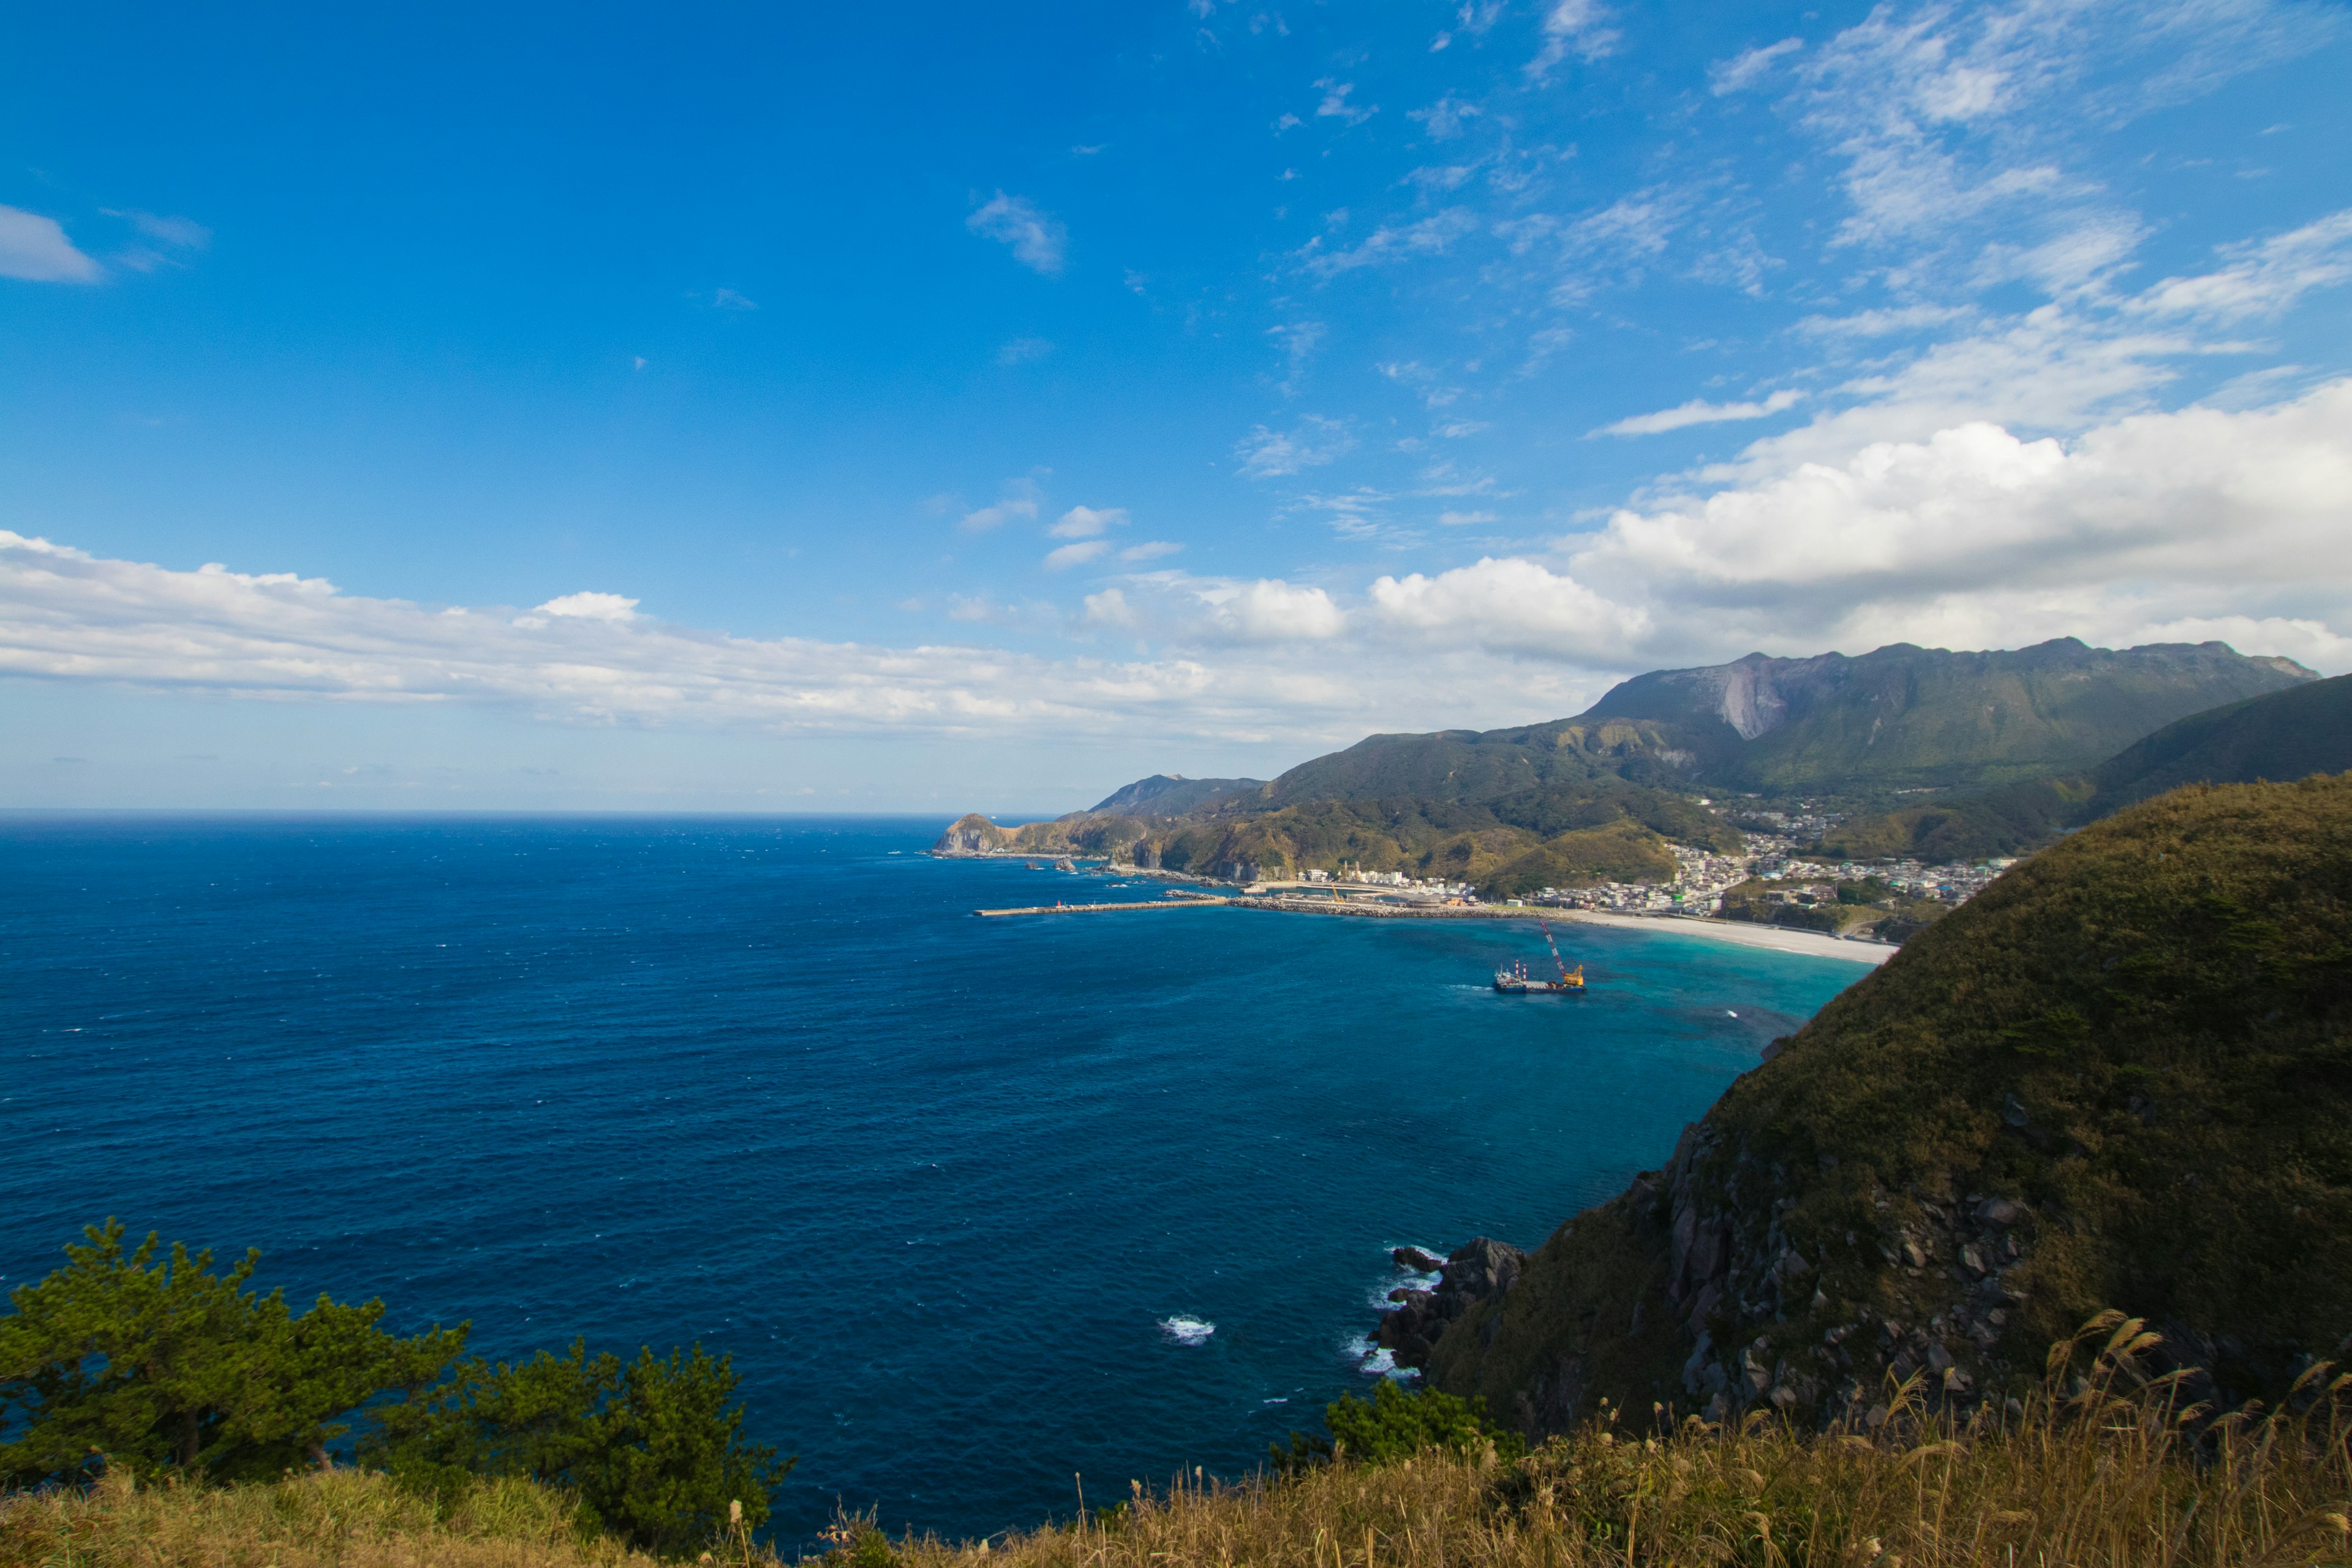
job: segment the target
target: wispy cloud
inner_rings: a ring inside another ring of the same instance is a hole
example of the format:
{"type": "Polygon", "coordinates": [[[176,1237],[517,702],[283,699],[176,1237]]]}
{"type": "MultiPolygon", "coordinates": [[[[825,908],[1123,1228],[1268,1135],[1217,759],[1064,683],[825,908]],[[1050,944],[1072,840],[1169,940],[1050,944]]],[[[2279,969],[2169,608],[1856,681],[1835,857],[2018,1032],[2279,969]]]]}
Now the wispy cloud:
{"type": "Polygon", "coordinates": [[[1355,447],[1355,437],[1343,422],[1309,414],[1289,431],[1276,431],[1261,425],[1235,447],[1244,476],[1259,479],[1288,475],[1330,463],[1355,447]]]}
{"type": "Polygon", "coordinates": [[[1710,90],[1714,96],[1721,97],[1746,89],[1769,74],[1778,60],[1802,48],[1801,38],[1788,37],[1772,44],[1749,48],[1728,59],[1717,62],[1708,68],[1710,90]]]}
{"type": "Polygon", "coordinates": [[[1025,336],[1013,339],[1001,345],[996,352],[995,363],[1001,366],[1015,366],[1044,359],[1053,353],[1055,345],[1043,337],[1025,336]]]}
{"type": "Polygon", "coordinates": [[[1479,226],[1474,214],[1456,206],[1409,223],[1381,226],[1359,246],[1337,251],[1326,251],[1319,235],[1297,254],[1301,269],[1326,279],[1357,268],[1443,253],[1452,243],[1475,231],[1479,226]]]}
{"type": "Polygon", "coordinates": [[[1067,235],[1065,226],[1023,197],[1009,195],[1001,190],[970,215],[965,225],[971,232],[1007,245],[1019,263],[1046,277],[1059,276],[1065,267],[1067,235]]]}
{"type": "Polygon", "coordinates": [[[1108,540],[1090,539],[1062,546],[1052,551],[1044,558],[1044,566],[1049,571],[1060,571],[1092,561],[1107,553],[1112,548],[1108,540]]]}
{"type": "Polygon", "coordinates": [[[102,277],[99,265],[72,244],[57,220],[12,206],[0,205],[0,275],[29,281],[91,283],[102,277]]]}
{"type": "Polygon", "coordinates": [[[1016,478],[1004,481],[999,500],[992,505],[968,512],[961,518],[959,526],[967,531],[985,531],[1014,519],[1034,520],[1038,514],[1043,494],[1035,480],[1025,478],[1016,478]]]}
{"type": "Polygon", "coordinates": [[[1378,106],[1361,106],[1349,101],[1356,87],[1354,83],[1339,81],[1331,78],[1317,79],[1313,85],[1325,94],[1314,112],[1319,118],[1335,118],[1349,125],[1360,124],[1378,112],[1378,106]]]}
{"type": "Polygon", "coordinates": [[[1781,389],[1761,400],[1718,404],[1696,399],[1670,409],[1623,418],[1589,433],[1625,437],[1658,434],[1697,425],[1759,419],[1781,413],[1804,399],[1805,394],[1794,389],[1781,389]]]}
{"type": "Polygon", "coordinates": [[[1525,67],[1525,74],[1532,82],[1542,83],[1570,54],[1590,62],[1612,53],[1622,34],[1609,25],[1610,14],[1597,0],[1552,0],[1544,15],[1540,28],[1542,40],[1538,55],[1525,67]]]}
{"type": "Polygon", "coordinates": [[[2210,274],[2164,279],[2129,305],[2137,313],[2153,316],[2203,317],[2227,322],[2269,316],[2287,309],[2311,291],[2352,281],[2352,208],[2347,208],[2290,232],[2264,240],[2223,247],[2228,265],[2210,274]]]}

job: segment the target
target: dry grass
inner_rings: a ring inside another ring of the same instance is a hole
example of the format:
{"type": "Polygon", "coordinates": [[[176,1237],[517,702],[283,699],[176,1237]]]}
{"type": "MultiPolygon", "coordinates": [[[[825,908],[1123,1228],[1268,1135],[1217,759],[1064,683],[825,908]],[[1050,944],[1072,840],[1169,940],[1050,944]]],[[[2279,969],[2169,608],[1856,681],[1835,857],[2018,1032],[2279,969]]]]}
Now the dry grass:
{"type": "Polygon", "coordinates": [[[48,1491],[0,1499],[0,1568],[652,1568],[651,1560],[578,1530],[573,1509],[562,1494],[522,1481],[484,1481],[447,1510],[400,1489],[381,1475],[339,1470],[232,1488],[135,1487],[119,1471],[87,1492],[48,1491]]]}
{"type": "Polygon", "coordinates": [[[1911,1390],[1877,1436],[1802,1435],[1759,1419],[1729,1431],[1690,1421],[1667,1436],[1633,1437],[1604,1423],[1509,1464],[1427,1452],[1408,1465],[1375,1470],[1340,1467],[1294,1482],[1227,1486],[1190,1479],[1163,1495],[1136,1490],[1124,1510],[1100,1523],[1015,1536],[984,1549],[913,1541],[898,1548],[910,1568],[1580,1568],[1587,1564],[1791,1564],[1927,1568],[2065,1564],[2091,1568],[2352,1563],[2352,1471],[2342,1398],[2350,1377],[2327,1381],[2324,1364],[2299,1389],[2305,1413],[2205,1425],[2178,1399],[2178,1379],[2139,1380],[2132,1358],[2151,1341],[2138,1322],[2101,1320],[2087,1375],[2053,1377],[2051,1394],[1996,1420],[1955,1421],[1928,1415],[1911,1390]]]}
{"type": "MultiPolygon", "coordinates": [[[[1877,1434],[1805,1435],[1757,1419],[1729,1431],[1690,1421],[1666,1436],[1642,1437],[1600,1424],[1515,1462],[1433,1452],[1381,1469],[1341,1465],[1292,1479],[1224,1484],[1197,1472],[1159,1493],[1136,1485],[1121,1507],[1086,1522],[952,1546],[931,1538],[891,1542],[855,1519],[840,1521],[829,1568],[1627,1568],[1639,1564],[1956,1568],[1959,1565],[2123,1568],[2352,1563],[2352,1425],[2344,1415],[2351,1379],[2315,1366],[2290,1413],[2210,1422],[2180,1403],[2179,1378],[2140,1379],[2133,1358],[2151,1342],[2137,1321],[2103,1319],[2089,1343],[2060,1347],[2049,1392],[2007,1415],[1958,1421],[1928,1413],[1912,1391],[1877,1434]]],[[[446,1513],[397,1491],[383,1478],[339,1472],[225,1490],[141,1489],[111,1481],[87,1494],[37,1494],[0,1500],[0,1568],[184,1564],[211,1568],[620,1568],[646,1562],[605,1542],[581,1541],[562,1495],[518,1482],[484,1483],[446,1513]]],[[[762,1568],[775,1560],[740,1540],[713,1545],[718,1563],[762,1568]]]]}

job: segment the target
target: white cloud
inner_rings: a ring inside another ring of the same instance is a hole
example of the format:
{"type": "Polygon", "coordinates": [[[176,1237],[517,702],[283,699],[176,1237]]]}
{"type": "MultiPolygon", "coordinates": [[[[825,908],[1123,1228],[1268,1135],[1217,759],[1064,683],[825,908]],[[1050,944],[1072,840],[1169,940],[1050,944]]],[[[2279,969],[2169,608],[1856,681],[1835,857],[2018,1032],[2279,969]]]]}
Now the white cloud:
{"type": "Polygon", "coordinates": [[[1584,584],[1529,560],[1483,558],[1474,564],[1431,575],[1381,576],[1368,592],[1374,615],[1384,626],[1416,639],[1474,644],[1494,651],[1542,654],[1605,665],[1620,661],[1647,638],[1650,627],[1646,611],[1614,603],[1584,584]]]}
{"type": "Polygon", "coordinates": [[[1064,224],[1044,213],[1025,198],[1009,195],[1001,190],[969,216],[965,225],[971,232],[1007,244],[1018,262],[1045,276],[1059,276],[1065,266],[1067,234],[1064,224]]]}
{"type": "Polygon", "coordinates": [[[1537,55],[1524,69],[1529,80],[1540,83],[1571,53],[1587,61],[1601,58],[1612,52],[1622,34],[1606,25],[1611,14],[1595,0],[1553,0],[1545,13],[1541,26],[1542,44],[1537,55]]]}
{"type": "Polygon", "coordinates": [[[1085,619],[1091,624],[1115,626],[1130,628],[1139,625],[1139,617],[1118,587],[1111,587],[1086,596],[1083,601],[1085,619]]]}
{"type": "Polygon", "coordinates": [[[1001,366],[1015,366],[1043,359],[1053,352],[1055,345],[1043,337],[1025,336],[1013,339],[1001,345],[995,353],[995,363],[1001,366]]]}
{"type": "Polygon", "coordinates": [[[1407,111],[1407,118],[1422,121],[1433,140],[1443,141],[1460,136],[1469,121],[1480,115],[1482,111],[1476,105],[1465,102],[1447,93],[1427,108],[1407,111]]]}
{"type": "Polygon", "coordinates": [[[1349,270],[1388,262],[1442,254],[1450,245],[1478,228],[1477,219],[1465,209],[1450,208],[1412,222],[1381,226],[1359,246],[1339,251],[1325,251],[1320,235],[1297,253],[1302,269],[1327,279],[1349,270]]]}
{"type": "Polygon", "coordinates": [[[1224,638],[1244,643],[1326,641],[1338,637],[1346,627],[1346,616],[1327,592],[1319,587],[1297,587],[1281,579],[1262,579],[1249,583],[1199,585],[1194,591],[1198,599],[1208,607],[1211,625],[1224,638]]]}
{"type": "Polygon", "coordinates": [[[109,216],[123,218],[148,238],[183,249],[203,250],[209,247],[213,236],[207,226],[183,216],[162,216],[138,210],[104,209],[109,216]]]}
{"type": "Polygon", "coordinates": [[[2205,318],[2229,322],[2278,314],[2315,289],[2340,285],[2352,279],[2352,207],[2271,239],[2225,247],[2229,265],[2213,273],[2186,278],[2168,278],[2146,290],[2129,308],[2144,315],[2205,318]]]}
{"type": "Polygon", "coordinates": [[[1327,465],[1353,447],[1356,440],[1343,423],[1318,416],[1307,415],[1289,432],[1277,432],[1261,425],[1235,447],[1244,476],[1259,479],[1296,474],[1304,468],[1327,465]]]}
{"type": "Polygon", "coordinates": [[[1062,546],[1050,552],[1044,559],[1044,566],[1050,571],[1060,571],[1095,560],[1109,551],[1111,546],[1108,540],[1091,539],[1062,546]]]}
{"type": "Polygon", "coordinates": [[[1087,538],[1101,534],[1110,528],[1126,526],[1129,520],[1125,508],[1095,509],[1081,505],[1073,507],[1046,531],[1054,537],[1074,539],[1087,538]]]}
{"type": "Polygon", "coordinates": [[[1590,433],[1625,437],[1657,434],[1702,424],[1758,419],[1780,414],[1804,399],[1805,394],[1794,389],[1780,389],[1762,400],[1714,405],[1704,400],[1692,400],[1671,409],[1624,418],[1590,433]]]}
{"type": "Polygon", "coordinates": [[[2070,631],[2089,637],[2147,637],[2156,625],[2203,616],[2351,626],[2352,381],[2337,381],[2289,404],[2240,414],[2208,408],[2133,415],[2087,432],[2073,443],[2022,439],[1990,423],[1961,424],[1922,440],[1871,444],[1841,463],[1805,462],[1769,479],[1645,510],[1622,510],[1570,562],[1580,579],[1666,604],[1707,605],[1729,626],[1832,641],[1853,635],[1917,640],[1940,630],[1969,647],[2001,646],[2070,631]]]}
{"type": "Polygon", "coordinates": [[[1769,45],[1751,47],[1729,59],[1717,62],[1707,69],[1712,95],[1721,97],[1747,89],[1770,71],[1777,59],[1803,48],[1802,39],[1791,37],[1769,45]]]}
{"type": "Polygon", "coordinates": [[[33,281],[96,282],[102,275],[97,263],[75,247],[54,218],[0,205],[0,276],[33,281]]]}
{"type": "Polygon", "coordinates": [[[1318,118],[1336,118],[1349,125],[1359,124],[1379,111],[1377,105],[1368,108],[1349,103],[1355,84],[1326,78],[1318,79],[1313,85],[1325,93],[1315,112],[1318,118]]]}
{"type": "Polygon", "coordinates": [[[541,616],[613,622],[626,622],[635,618],[635,608],[640,600],[607,593],[580,592],[550,600],[537,606],[535,613],[541,616]]]}
{"type": "Polygon", "coordinates": [[[1966,306],[1919,305],[1866,310],[1842,317],[1807,316],[1796,323],[1798,332],[1826,338],[1872,338],[1906,333],[1966,320],[1975,313],[1966,306]]]}
{"type": "Polygon", "coordinates": [[[1484,510],[1449,510],[1441,511],[1439,521],[1442,526],[1457,527],[1490,523],[1497,521],[1496,514],[1484,510]]]}
{"type": "Polygon", "coordinates": [[[1043,493],[1034,479],[1017,478],[1004,481],[1000,500],[992,505],[968,512],[961,518],[959,526],[967,531],[984,531],[1013,519],[1034,520],[1038,514],[1043,493]]]}
{"type": "MultiPolygon", "coordinates": [[[[837,732],[908,731],[1062,736],[1122,732],[1143,721],[1168,736],[1280,736],[1304,752],[1371,727],[1518,721],[1574,711],[1617,671],[1718,660],[1752,649],[1801,654],[1906,640],[1963,647],[2011,647],[2064,634],[2111,646],[2221,637],[2248,652],[2283,652],[2334,672],[2352,660],[2352,378],[2262,409],[2126,413],[2062,443],[1976,421],[1787,463],[1704,493],[1644,500],[1543,553],[1489,557],[1446,570],[1381,574],[1361,588],[1136,573],[1084,597],[1084,610],[957,601],[951,617],[1043,635],[1110,626],[1149,637],[1166,656],[1124,663],[1038,657],[967,644],[889,647],[791,637],[739,637],[659,621],[617,593],[564,594],[525,614],[492,607],[449,610],[347,595],[322,579],[142,565],[0,531],[0,676],[212,692],[256,700],[486,703],[577,721],[837,732]]],[[[1064,548],[1107,561],[1112,542],[1098,534],[1064,548]]]]}

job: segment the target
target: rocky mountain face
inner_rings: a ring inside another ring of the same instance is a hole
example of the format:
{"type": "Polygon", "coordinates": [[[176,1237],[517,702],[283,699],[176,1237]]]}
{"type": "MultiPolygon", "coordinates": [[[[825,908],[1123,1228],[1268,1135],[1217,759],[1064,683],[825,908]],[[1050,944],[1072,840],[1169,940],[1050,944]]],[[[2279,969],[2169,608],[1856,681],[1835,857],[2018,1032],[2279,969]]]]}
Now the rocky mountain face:
{"type": "Polygon", "coordinates": [[[2132,807],[2025,862],[1833,1002],[1685,1132],[1671,1160],[1610,1202],[1578,1215],[1513,1268],[1454,1269],[1426,1301],[1408,1301],[1381,1331],[1445,1391],[1479,1396],[1533,1433],[1565,1430],[1605,1397],[1634,1412],[1777,1410],[1806,1423],[1881,1419],[1892,1377],[1918,1376],[1932,1401],[1963,1409],[2009,1397],[2041,1374],[2047,1347],[2108,1306],[2150,1321],[2179,1363],[2202,1368],[2189,1392],[2222,1405],[2277,1394],[2309,1361],[2352,1349],[2352,775],[2184,791],[2132,807]]]}

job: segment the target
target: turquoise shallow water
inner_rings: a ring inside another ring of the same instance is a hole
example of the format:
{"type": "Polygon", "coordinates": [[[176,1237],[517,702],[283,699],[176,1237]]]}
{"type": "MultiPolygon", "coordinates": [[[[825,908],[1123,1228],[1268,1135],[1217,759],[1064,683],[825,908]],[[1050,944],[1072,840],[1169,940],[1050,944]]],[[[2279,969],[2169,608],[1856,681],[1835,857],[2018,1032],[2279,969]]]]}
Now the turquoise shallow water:
{"type": "Polygon", "coordinates": [[[1485,984],[1498,961],[1543,955],[1533,924],[1352,921],[1220,910],[980,921],[973,907],[1144,894],[1012,863],[929,860],[937,821],[75,820],[0,820],[0,968],[8,995],[0,1059],[0,1285],[38,1277],[81,1225],[106,1215],[219,1248],[264,1247],[263,1282],[390,1302],[395,1323],[471,1319],[477,1347],[509,1354],[582,1334],[611,1349],[698,1340],[735,1355],[758,1435],[802,1456],[776,1523],[788,1539],[820,1525],[837,1497],[889,1524],[976,1534],[1070,1508],[1075,1471],[1103,1497],[1193,1463],[1233,1474],[1366,1376],[1360,1352],[1400,1242],[1445,1249],[1479,1232],[1533,1246],[1573,1210],[1617,1192],[1739,1072],[1864,968],[1666,934],[1562,927],[1593,988],[1582,999],[1497,997],[1485,984]]]}

